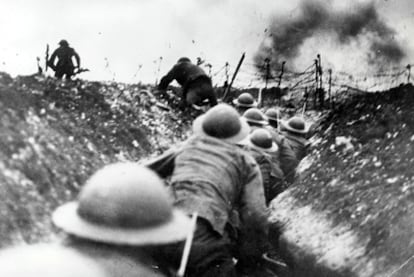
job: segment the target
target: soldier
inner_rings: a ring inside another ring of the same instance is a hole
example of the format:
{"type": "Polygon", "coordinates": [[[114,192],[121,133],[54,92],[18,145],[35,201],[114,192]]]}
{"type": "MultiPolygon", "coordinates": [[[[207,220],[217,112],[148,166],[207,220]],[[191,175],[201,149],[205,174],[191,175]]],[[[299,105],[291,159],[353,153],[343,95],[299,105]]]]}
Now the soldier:
{"type": "Polygon", "coordinates": [[[51,56],[48,62],[48,66],[52,68],[55,72],[55,78],[62,79],[64,75],[66,79],[70,80],[74,73],[74,68],[80,68],[80,57],[76,51],[71,47],[69,47],[69,43],[65,40],[61,40],[59,43],[60,47],[55,50],[51,56]],[[73,56],[75,59],[77,64],[75,67],[72,60],[73,56]],[[58,60],[55,66],[56,57],[58,60]]]}
{"type": "MultiPolygon", "coordinates": [[[[162,160],[157,159],[146,164],[165,177],[171,175],[171,186],[175,199],[175,206],[184,210],[188,213],[198,212],[199,216],[189,260],[188,271],[188,276],[235,276],[236,272],[233,256],[237,256],[239,268],[247,268],[254,267],[260,260],[267,242],[267,224],[265,200],[260,170],[253,158],[236,145],[249,134],[250,128],[244,119],[240,117],[235,109],[226,104],[219,104],[195,120],[193,124],[194,135],[184,142],[182,146],[168,155],[163,155],[162,160]]],[[[182,243],[165,252],[166,260],[178,263],[177,258],[183,247],[182,243]]]]}
{"type": "Polygon", "coordinates": [[[211,79],[200,66],[193,64],[190,59],[186,57],[181,57],[173,67],[161,80],[158,86],[160,93],[166,95],[165,91],[170,83],[175,79],[182,87],[182,94],[181,105],[182,107],[195,105],[199,106],[203,104],[203,101],[207,99],[211,107],[217,105],[217,97],[212,85],[211,79]]]}
{"type": "MultiPolygon", "coordinates": [[[[117,163],[105,167],[96,172],[87,182],[80,193],[77,201],[67,203],[59,207],[53,214],[52,219],[55,225],[64,231],[68,235],[63,244],[92,258],[104,267],[111,277],[128,276],[164,276],[154,255],[168,244],[184,240],[190,229],[190,220],[185,214],[173,208],[171,199],[161,179],[149,169],[134,163],[117,163]]],[[[178,259],[182,254],[177,252],[178,259]]]]}
{"type": "Polygon", "coordinates": [[[266,203],[269,204],[271,200],[284,190],[285,186],[283,171],[280,168],[278,160],[278,146],[273,140],[270,131],[260,128],[253,131],[248,138],[240,143],[242,145],[253,155],[261,170],[263,180],[263,184],[265,193],[266,203]]]}
{"type": "Polygon", "coordinates": [[[46,277],[71,277],[75,276],[102,277],[110,277],[98,263],[84,255],[78,252],[58,245],[50,244],[39,244],[33,245],[16,246],[0,251],[0,276],[5,277],[33,277],[37,276],[46,277]]]}
{"type": "Polygon", "coordinates": [[[243,115],[245,111],[251,108],[256,108],[258,105],[257,101],[254,98],[251,94],[246,92],[239,95],[238,98],[234,99],[233,102],[233,103],[240,114],[241,115],[243,115]]]}
{"type": "Polygon", "coordinates": [[[247,110],[246,110],[243,115],[243,119],[244,117],[251,128],[253,130],[258,128],[262,128],[268,125],[269,124],[265,115],[259,109],[255,108],[251,108],[247,110]]]}
{"type": "Polygon", "coordinates": [[[269,108],[265,113],[265,115],[267,118],[270,126],[274,128],[274,129],[278,129],[278,122],[280,119],[280,112],[279,110],[274,108],[269,108]]]}
{"type": "Polygon", "coordinates": [[[285,137],[287,138],[287,142],[291,147],[294,152],[296,157],[299,162],[306,156],[309,146],[309,142],[306,138],[309,130],[310,124],[306,123],[303,118],[296,116],[286,121],[282,120],[281,123],[281,128],[285,137]]]}

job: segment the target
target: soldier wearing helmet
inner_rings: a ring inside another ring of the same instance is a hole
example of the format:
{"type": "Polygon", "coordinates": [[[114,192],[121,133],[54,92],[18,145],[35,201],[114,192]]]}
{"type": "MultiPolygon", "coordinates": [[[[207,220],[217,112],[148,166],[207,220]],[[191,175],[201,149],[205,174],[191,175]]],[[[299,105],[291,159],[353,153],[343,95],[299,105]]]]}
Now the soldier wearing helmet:
{"type": "Polygon", "coordinates": [[[271,200],[284,190],[285,186],[284,176],[283,172],[280,168],[279,163],[274,161],[277,159],[279,148],[272,138],[270,132],[263,128],[259,128],[253,131],[246,139],[240,142],[240,144],[245,150],[249,151],[259,165],[262,175],[264,189],[265,193],[266,203],[269,204],[271,200]]]}
{"type": "Polygon", "coordinates": [[[233,103],[240,114],[243,115],[245,111],[246,111],[251,108],[256,108],[258,105],[257,101],[254,98],[250,93],[245,92],[245,93],[240,94],[237,98],[233,100],[233,103]]]}
{"type": "Polygon", "coordinates": [[[210,106],[215,106],[217,103],[217,95],[213,88],[211,79],[200,66],[193,64],[190,59],[186,57],[181,57],[167,74],[163,76],[158,86],[158,90],[165,95],[165,91],[170,83],[175,80],[181,85],[182,89],[181,105],[183,109],[187,106],[198,105],[198,106],[202,105],[204,100],[208,100],[210,106]]]}
{"type": "MultiPolygon", "coordinates": [[[[250,129],[245,119],[240,117],[236,110],[227,104],[219,104],[197,118],[193,123],[193,135],[171,154],[146,164],[154,169],[165,177],[171,176],[171,186],[175,199],[174,205],[190,214],[197,211],[199,216],[195,233],[194,242],[190,255],[188,271],[189,276],[235,276],[236,272],[233,257],[237,255],[239,268],[254,266],[260,259],[267,241],[267,228],[266,209],[262,179],[258,165],[255,161],[247,152],[241,151],[237,143],[249,136],[250,129]]],[[[177,256],[183,245],[178,245],[166,254],[166,259],[177,263],[177,256]]]]}
{"type": "Polygon", "coordinates": [[[63,244],[84,254],[95,260],[111,273],[110,277],[129,276],[164,276],[159,267],[156,255],[157,251],[161,251],[166,245],[182,241],[191,230],[190,220],[185,214],[173,208],[169,193],[160,178],[152,170],[134,163],[115,163],[107,166],[97,171],[87,182],[80,193],[77,201],[67,203],[57,208],[53,214],[52,219],[53,223],[67,234],[63,244]]]}
{"type": "Polygon", "coordinates": [[[74,74],[74,68],[80,68],[80,57],[77,52],[73,48],[69,46],[69,43],[65,40],[61,40],[59,43],[60,46],[53,52],[48,62],[48,66],[52,68],[55,72],[55,78],[62,79],[64,75],[66,79],[70,79],[74,74]],[[76,61],[76,67],[73,62],[74,57],[76,61]],[[57,58],[57,63],[56,61],[57,58]]]}
{"type": "Polygon", "coordinates": [[[300,161],[307,155],[307,151],[309,146],[309,142],[306,138],[310,128],[310,124],[304,121],[302,117],[295,116],[286,121],[287,120],[281,120],[281,127],[284,132],[284,136],[287,138],[290,145],[294,151],[297,159],[300,161]]]}
{"type": "Polygon", "coordinates": [[[252,130],[254,130],[258,128],[263,128],[268,125],[268,122],[266,117],[262,111],[261,111],[257,108],[250,108],[243,113],[243,118],[245,118],[245,119],[250,126],[252,130]]]}
{"type": "Polygon", "coordinates": [[[280,111],[277,109],[273,108],[269,108],[265,113],[266,116],[268,120],[270,126],[276,129],[278,128],[278,122],[280,119],[280,111]]]}

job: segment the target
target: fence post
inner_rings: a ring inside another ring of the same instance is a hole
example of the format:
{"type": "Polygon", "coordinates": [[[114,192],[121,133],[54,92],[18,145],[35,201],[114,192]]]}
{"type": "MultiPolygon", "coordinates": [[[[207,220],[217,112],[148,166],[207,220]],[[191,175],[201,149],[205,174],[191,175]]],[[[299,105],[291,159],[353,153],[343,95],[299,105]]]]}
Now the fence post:
{"type": "Polygon", "coordinates": [[[225,69],[226,83],[230,82],[229,81],[229,64],[227,61],[225,64],[225,69]]]}
{"type": "Polygon", "coordinates": [[[411,73],[411,66],[409,63],[406,68],[407,68],[408,72],[407,81],[407,83],[410,83],[411,73]]]}
{"type": "Polygon", "coordinates": [[[158,80],[161,68],[161,65],[163,58],[164,57],[160,56],[159,59],[158,67],[157,70],[155,82],[155,86],[157,86],[158,82],[158,80]]]}
{"type": "Polygon", "coordinates": [[[280,88],[281,83],[284,72],[284,68],[286,61],[283,61],[281,67],[281,72],[279,76],[278,87],[280,88]]]}
{"type": "Polygon", "coordinates": [[[209,62],[207,65],[206,63],[206,67],[208,67],[208,74],[211,79],[212,77],[212,66],[209,62]]]}
{"type": "Polygon", "coordinates": [[[313,102],[315,103],[313,103],[314,105],[314,109],[316,109],[317,97],[319,80],[318,77],[318,60],[316,59],[314,60],[315,66],[315,86],[313,102]]]}
{"type": "Polygon", "coordinates": [[[265,79],[265,90],[267,90],[268,81],[270,76],[270,59],[268,58],[266,58],[265,61],[266,74],[265,79]]]}
{"type": "Polygon", "coordinates": [[[332,82],[332,69],[330,69],[328,70],[329,76],[329,92],[328,90],[329,96],[329,102],[331,110],[333,108],[333,104],[331,92],[332,82]]]}

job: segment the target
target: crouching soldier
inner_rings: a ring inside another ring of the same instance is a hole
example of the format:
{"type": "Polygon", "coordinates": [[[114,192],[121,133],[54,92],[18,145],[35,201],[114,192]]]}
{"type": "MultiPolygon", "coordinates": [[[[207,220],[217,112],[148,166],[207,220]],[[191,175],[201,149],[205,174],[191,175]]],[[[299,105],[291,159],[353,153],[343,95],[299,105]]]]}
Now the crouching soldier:
{"type": "MultiPolygon", "coordinates": [[[[103,266],[110,277],[155,276],[164,276],[168,271],[162,273],[155,255],[168,244],[184,240],[191,228],[190,219],[183,213],[173,208],[169,193],[160,178],[149,169],[134,163],[119,163],[106,166],[95,173],[81,190],[77,201],[67,203],[57,208],[52,217],[54,224],[68,234],[63,243],[66,246],[88,256],[103,266]]],[[[180,257],[181,253],[176,253],[180,257]]]]}
{"type": "Polygon", "coordinates": [[[278,160],[278,146],[272,139],[270,132],[264,129],[256,129],[251,133],[247,139],[246,139],[239,143],[244,146],[244,148],[252,154],[259,166],[261,171],[266,201],[267,206],[272,199],[285,189],[285,184],[283,172],[280,168],[278,160]]]}
{"type": "Polygon", "coordinates": [[[251,108],[256,108],[258,105],[257,101],[254,98],[250,93],[245,92],[245,93],[240,94],[237,98],[233,100],[233,103],[235,106],[240,115],[244,115],[242,114],[247,110],[251,108]]]}
{"type": "Polygon", "coordinates": [[[265,115],[267,117],[269,125],[273,128],[276,129],[278,129],[278,123],[280,119],[280,112],[279,110],[274,108],[269,108],[271,109],[266,110],[265,115]]]}
{"type": "Polygon", "coordinates": [[[296,156],[296,155],[287,139],[282,132],[280,132],[281,127],[279,123],[281,115],[279,110],[273,108],[269,108],[265,113],[269,124],[266,128],[271,134],[273,139],[279,148],[278,154],[275,161],[279,163],[280,167],[284,174],[285,184],[286,184],[285,188],[294,181],[296,169],[299,163],[299,161],[296,156]]]}
{"type": "Polygon", "coordinates": [[[249,125],[252,131],[258,128],[263,128],[267,126],[268,124],[267,118],[266,117],[263,112],[256,108],[250,108],[244,112],[242,116],[243,116],[249,125]]]}
{"type": "MultiPolygon", "coordinates": [[[[170,153],[170,159],[167,154],[162,157],[165,162],[158,160],[146,163],[165,177],[171,174],[171,188],[175,197],[174,205],[190,214],[194,212],[198,212],[197,224],[187,270],[188,276],[236,276],[236,268],[233,257],[238,258],[237,267],[242,269],[255,267],[260,260],[267,243],[267,217],[262,179],[259,167],[252,157],[235,145],[249,135],[250,128],[244,119],[240,117],[236,110],[227,104],[219,104],[193,121],[193,129],[194,135],[184,142],[180,148],[170,153]]],[[[165,258],[177,265],[184,245],[180,243],[165,252],[165,258]]]]}
{"type": "Polygon", "coordinates": [[[295,154],[298,161],[300,162],[307,154],[310,143],[306,138],[309,130],[310,124],[306,123],[301,117],[293,117],[286,121],[282,120],[281,123],[281,127],[283,134],[287,139],[288,144],[290,145],[295,154]]]}
{"type": "Polygon", "coordinates": [[[208,100],[211,107],[217,104],[217,97],[213,87],[211,79],[200,66],[193,64],[190,59],[186,57],[181,57],[167,74],[163,76],[158,86],[159,93],[166,95],[165,90],[172,81],[175,80],[182,86],[183,92],[181,102],[182,109],[186,106],[196,105],[198,106],[202,105],[204,100],[208,100]]]}

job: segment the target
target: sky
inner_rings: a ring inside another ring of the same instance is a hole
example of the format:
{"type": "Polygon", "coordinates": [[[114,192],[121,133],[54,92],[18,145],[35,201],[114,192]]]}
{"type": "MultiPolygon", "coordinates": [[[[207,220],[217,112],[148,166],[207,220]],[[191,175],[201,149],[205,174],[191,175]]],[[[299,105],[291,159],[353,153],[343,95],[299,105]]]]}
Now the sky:
{"type": "MultiPolygon", "coordinates": [[[[231,75],[243,52],[247,54],[242,68],[251,75],[255,72],[253,58],[260,45],[264,41],[271,19],[280,16],[294,16],[298,8],[300,0],[115,0],[0,0],[0,71],[6,71],[14,76],[36,73],[36,57],[40,57],[43,65],[46,45],[50,44],[51,52],[56,48],[60,39],[66,39],[82,58],[82,67],[89,68],[90,72],[82,73],[81,78],[93,80],[113,80],[130,83],[141,81],[145,83],[154,83],[162,77],[180,57],[186,56],[195,61],[196,57],[200,57],[212,65],[213,80],[217,83],[222,81],[224,73],[223,66],[229,61],[231,75]]],[[[397,39],[401,40],[408,53],[406,65],[414,59],[414,0],[375,0],[379,13],[389,25],[397,31],[397,39]]],[[[331,0],[338,9],[350,9],[350,5],[357,0],[331,0]]],[[[326,55],[341,57],[340,49],[325,47],[326,55]]],[[[317,43],[303,51],[308,55],[316,54],[319,49],[313,49],[317,43]]],[[[342,64],[344,57],[348,57],[348,53],[342,53],[342,64]]],[[[304,65],[308,62],[302,58],[304,65]]]]}

